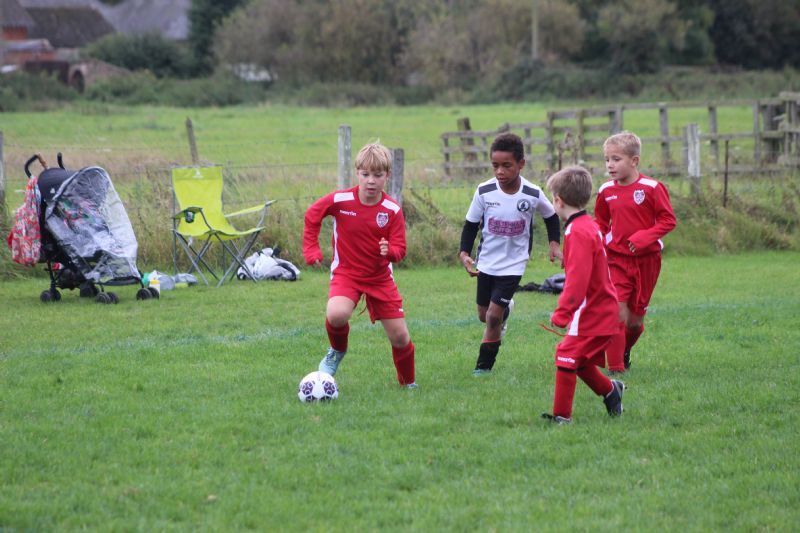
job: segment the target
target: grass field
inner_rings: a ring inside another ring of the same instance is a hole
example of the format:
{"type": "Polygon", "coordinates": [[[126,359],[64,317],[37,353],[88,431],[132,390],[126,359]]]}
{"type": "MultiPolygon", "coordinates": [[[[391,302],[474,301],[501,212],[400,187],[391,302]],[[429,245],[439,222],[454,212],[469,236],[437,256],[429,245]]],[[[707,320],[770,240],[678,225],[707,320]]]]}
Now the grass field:
{"type": "MultiPolygon", "coordinates": [[[[417,392],[397,387],[385,335],[362,314],[352,321],[351,350],[339,370],[340,399],[328,405],[300,404],[295,395],[298,380],[315,367],[327,344],[322,326],[327,274],[307,271],[299,282],[235,283],[222,289],[193,288],[164,293],[160,301],[136,302],[133,287],[119,288],[120,304],[104,307],[68,294],[56,306],[38,303],[43,280],[0,282],[0,521],[1,531],[214,531],[237,530],[302,531],[566,531],[794,531],[800,521],[800,457],[797,452],[800,385],[800,287],[797,283],[798,253],[783,252],[699,258],[668,257],[626,383],[625,412],[620,419],[609,419],[600,400],[579,383],[572,426],[552,427],[538,418],[552,406],[554,336],[539,328],[555,305],[554,296],[520,292],[494,375],[480,381],[470,376],[482,330],[474,315],[474,284],[458,268],[399,269],[397,275],[417,352],[417,392]]],[[[555,270],[551,264],[535,259],[522,281],[540,281],[555,270]]]]}

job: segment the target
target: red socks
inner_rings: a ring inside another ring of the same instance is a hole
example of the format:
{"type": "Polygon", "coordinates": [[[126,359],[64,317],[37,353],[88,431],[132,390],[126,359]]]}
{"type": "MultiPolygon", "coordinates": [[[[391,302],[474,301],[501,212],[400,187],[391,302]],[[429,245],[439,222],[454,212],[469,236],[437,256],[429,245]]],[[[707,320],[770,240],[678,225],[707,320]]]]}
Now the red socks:
{"type": "Polygon", "coordinates": [[[573,401],[576,384],[576,373],[572,370],[557,368],[556,375],[555,391],[553,407],[553,415],[571,419],[573,401]]]}
{"type": "Polygon", "coordinates": [[[400,348],[392,347],[393,360],[397,371],[397,376],[398,382],[402,385],[410,384],[415,382],[415,372],[414,347],[413,342],[410,341],[405,347],[400,348]]]}
{"type": "Polygon", "coordinates": [[[613,385],[610,379],[601,372],[598,367],[592,364],[588,364],[588,365],[577,370],[577,374],[589,387],[597,395],[604,397],[613,389],[613,385]]]}
{"type": "Polygon", "coordinates": [[[627,330],[623,322],[619,323],[619,330],[618,334],[614,335],[606,350],[606,357],[609,371],[618,371],[623,372],[625,371],[624,362],[624,353],[626,346],[627,330]]]}
{"type": "Polygon", "coordinates": [[[609,379],[601,372],[597,366],[590,364],[577,370],[577,374],[572,370],[557,367],[554,401],[553,406],[553,415],[571,419],[574,394],[578,377],[588,385],[595,394],[604,397],[613,390],[613,385],[609,379]]]}
{"type": "Polygon", "coordinates": [[[625,351],[630,350],[635,344],[643,332],[644,328],[643,323],[636,328],[631,329],[626,328],[625,333],[625,351]]]}
{"type": "Polygon", "coordinates": [[[346,352],[348,347],[349,323],[347,323],[343,326],[337,328],[331,325],[326,318],[325,327],[329,338],[330,346],[335,350],[339,352],[346,352]]]}

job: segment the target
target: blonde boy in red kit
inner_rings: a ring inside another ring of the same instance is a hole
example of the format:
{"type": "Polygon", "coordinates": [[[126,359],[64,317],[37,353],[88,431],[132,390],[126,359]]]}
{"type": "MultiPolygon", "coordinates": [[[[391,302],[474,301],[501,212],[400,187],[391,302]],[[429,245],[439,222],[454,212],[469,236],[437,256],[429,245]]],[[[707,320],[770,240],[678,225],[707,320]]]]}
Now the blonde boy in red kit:
{"type": "Polygon", "coordinates": [[[553,206],[560,219],[564,221],[563,259],[565,271],[565,285],[556,309],[551,316],[551,323],[560,328],[566,328],[564,339],[557,345],[555,353],[556,377],[554,401],[552,414],[546,412],[542,417],[558,424],[570,423],[572,419],[572,407],[577,378],[585,382],[594,393],[602,397],[609,415],[616,416],[623,412],[622,399],[625,387],[621,381],[611,380],[598,369],[604,365],[605,351],[612,339],[619,331],[617,296],[610,278],[602,234],[584,208],[592,195],[592,176],[581,166],[570,166],[548,178],[547,185],[553,196],[553,206]]]}
{"type": "Polygon", "coordinates": [[[620,374],[630,367],[630,351],[644,330],[643,320],[661,270],[662,238],[676,226],[676,220],[667,190],[663,184],[638,172],[641,144],[639,137],[630,132],[622,132],[608,138],[603,145],[607,170],[612,179],[599,187],[595,205],[595,220],[605,238],[611,277],[617,291],[619,302],[619,319],[624,324],[619,334],[612,342],[607,351],[609,370],[611,374],[620,374]]]}
{"type": "Polygon", "coordinates": [[[377,143],[364,145],[356,157],[358,185],[352,188],[332,192],[313,203],[306,211],[303,240],[303,256],[308,265],[320,266],[323,256],[318,242],[322,220],[330,215],[333,219],[331,278],[325,325],[331,347],[319,365],[319,370],[334,376],[348,348],[349,320],[359,300],[364,295],[371,322],[380,321],[390,341],[398,382],[406,388],[417,388],[415,377],[414,347],[405,322],[401,296],[393,279],[392,264],[400,261],[406,255],[406,240],[404,215],[400,205],[383,191],[391,172],[392,160],[390,150],[377,143]]]}

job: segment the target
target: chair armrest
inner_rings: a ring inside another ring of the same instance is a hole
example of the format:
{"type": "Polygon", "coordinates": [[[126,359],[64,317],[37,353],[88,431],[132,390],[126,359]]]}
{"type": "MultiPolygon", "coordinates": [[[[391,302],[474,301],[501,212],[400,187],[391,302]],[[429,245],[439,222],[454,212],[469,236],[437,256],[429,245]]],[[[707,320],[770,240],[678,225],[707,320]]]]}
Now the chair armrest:
{"type": "Polygon", "coordinates": [[[224,216],[227,218],[239,216],[247,214],[254,213],[267,208],[267,207],[275,202],[275,200],[271,200],[264,203],[264,204],[248,208],[242,210],[227,214],[224,216]]]}
{"type": "Polygon", "coordinates": [[[192,223],[194,220],[194,215],[198,213],[202,213],[202,208],[195,206],[190,206],[175,214],[172,218],[175,220],[185,219],[188,223],[192,223]]]}

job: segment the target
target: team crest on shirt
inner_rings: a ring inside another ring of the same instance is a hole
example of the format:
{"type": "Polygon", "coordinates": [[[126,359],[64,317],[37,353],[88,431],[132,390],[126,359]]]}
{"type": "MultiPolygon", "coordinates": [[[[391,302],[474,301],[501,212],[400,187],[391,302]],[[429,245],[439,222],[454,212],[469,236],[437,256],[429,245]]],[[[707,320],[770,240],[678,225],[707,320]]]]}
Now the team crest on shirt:
{"type": "Polygon", "coordinates": [[[387,225],[389,221],[389,217],[388,213],[383,212],[379,212],[376,216],[376,222],[378,226],[378,227],[382,228],[386,226],[387,225]]]}
{"type": "Polygon", "coordinates": [[[643,203],[645,199],[645,191],[643,190],[635,190],[633,194],[633,198],[634,202],[638,205],[643,203]]]}
{"type": "Polygon", "coordinates": [[[531,209],[531,204],[529,200],[525,199],[520,199],[517,203],[517,210],[520,212],[526,212],[531,209]]]}

